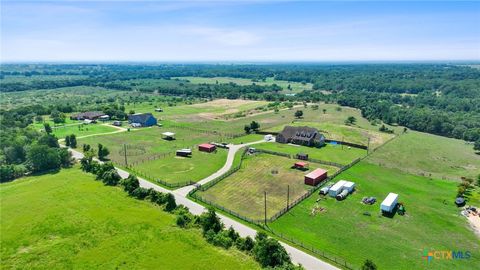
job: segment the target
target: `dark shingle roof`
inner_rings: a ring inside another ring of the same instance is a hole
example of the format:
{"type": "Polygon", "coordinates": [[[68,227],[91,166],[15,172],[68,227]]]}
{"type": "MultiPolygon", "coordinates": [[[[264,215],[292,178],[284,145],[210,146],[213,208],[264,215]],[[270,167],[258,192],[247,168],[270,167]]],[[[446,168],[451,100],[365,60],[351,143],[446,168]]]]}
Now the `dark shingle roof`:
{"type": "Polygon", "coordinates": [[[150,113],[141,113],[137,114],[129,115],[129,121],[133,123],[139,123],[143,124],[144,123],[151,117],[153,117],[154,116],[150,113]]]}

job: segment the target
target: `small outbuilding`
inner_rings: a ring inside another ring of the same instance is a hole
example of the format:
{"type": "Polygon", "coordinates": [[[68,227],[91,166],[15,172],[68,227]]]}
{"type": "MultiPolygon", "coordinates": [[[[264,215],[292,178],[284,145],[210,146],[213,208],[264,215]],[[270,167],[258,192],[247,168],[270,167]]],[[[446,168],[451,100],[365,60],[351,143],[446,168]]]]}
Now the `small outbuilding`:
{"type": "Polygon", "coordinates": [[[304,176],[304,183],[307,185],[315,186],[319,184],[319,183],[327,178],[327,171],[323,169],[319,168],[318,168],[304,176]]]}
{"type": "Polygon", "coordinates": [[[136,113],[138,114],[133,114],[128,116],[128,120],[130,124],[136,123],[140,124],[143,127],[147,127],[157,125],[157,119],[150,113],[136,113]]]}
{"type": "Polygon", "coordinates": [[[293,167],[296,169],[306,169],[308,168],[308,164],[307,162],[299,161],[297,162],[295,162],[293,167]]]}
{"type": "Polygon", "coordinates": [[[165,132],[163,133],[162,134],[162,138],[166,140],[175,140],[175,133],[171,132],[165,132]]]}
{"type": "Polygon", "coordinates": [[[308,156],[309,158],[308,154],[302,153],[297,153],[296,156],[297,159],[304,160],[308,160],[308,156]]]}
{"type": "Polygon", "coordinates": [[[161,108],[157,108],[156,107],[155,112],[163,112],[163,109],[161,108]]]}
{"type": "Polygon", "coordinates": [[[176,151],[176,156],[186,157],[190,157],[192,154],[192,150],[190,149],[181,149],[176,151]]]}
{"type": "Polygon", "coordinates": [[[393,193],[389,193],[386,198],[385,198],[381,204],[380,208],[382,212],[387,213],[392,213],[395,208],[397,204],[398,198],[398,194],[393,193]]]}
{"type": "Polygon", "coordinates": [[[332,186],[329,190],[329,194],[331,197],[335,197],[342,192],[343,188],[343,186],[348,182],[344,180],[340,180],[332,186]]]}
{"type": "Polygon", "coordinates": [[[116,126],[122,126],[122,122],[120,121],[113,121],[113,125],[116,126]]]}
{"type": "Polygon", "coordinates": [[[110,117],[109,115],[103,115],[98,118],[100,121],[107,121],[111,118],[110,117]]]}
{"type": "Polygon", "coordinates": [[[202,152],[206,152],[210,153],[215,151],[216,150],[216,146],[212,144],[206,143],[198,145],[198,150],[202,152]]]}
{"type": "Polygon", "coordinates": [[[268,134],[264,136],[264,140],[267,141],[272,141],[274,139],[273,135],[269,134],[268,134]]]}

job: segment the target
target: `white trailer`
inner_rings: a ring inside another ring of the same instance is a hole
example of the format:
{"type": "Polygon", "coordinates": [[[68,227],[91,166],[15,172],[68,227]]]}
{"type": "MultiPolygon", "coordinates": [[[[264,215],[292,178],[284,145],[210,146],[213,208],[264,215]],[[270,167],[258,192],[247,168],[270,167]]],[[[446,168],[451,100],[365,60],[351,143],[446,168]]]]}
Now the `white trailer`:
{"type": "Polygon", "coordinates": [[[268,141],[272,141],[274,139],[273,136],[274,135],[268,134],[264,136],[264,140],[268,142],[268,141]]]}
{"type": "Polygon", "coordinates": [[[343,185],[348,181],[342,180],[340,180],[331,187],[328,192],[331,197],[336,197],[343,189],[343,185]]]}
{"type": "Polygon", "coordinates": [[[347,182],[343,185],[343,189],[348,191],[348,193],[352,193],[355,187],[355,183],[354,182],[346,181],[347,182]]]}
{"type": "Polygon", "coordinates": [[[380,208],[382,212],[384,212],[391,213],[397,204],[398,198],[398,194],[393,193],[389,193],[387,197],[385,198],[381,204],[380,208]]]}

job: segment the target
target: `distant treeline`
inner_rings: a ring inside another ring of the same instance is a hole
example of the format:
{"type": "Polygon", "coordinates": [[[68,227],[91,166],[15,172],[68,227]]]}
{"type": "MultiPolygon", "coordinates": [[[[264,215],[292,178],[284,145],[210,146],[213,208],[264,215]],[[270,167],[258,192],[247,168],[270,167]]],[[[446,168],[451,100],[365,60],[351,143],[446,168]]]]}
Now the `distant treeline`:
{"type": "Polygon", "coordinates": [[[18,80],[11,82],[2,82],[1,91],[5,92],[38,89],[51,89],[69,86],[100,86],[108,89],[157,93],[165,95],[195,98],[228,98],[263,99],[271,101],[295,100],[316,102],[323,101],[359,108],[367,119],[372,120],[379,119],[389,124],[399,124],[415,130],[472,141],[480,140],[480,70],[466,66],[442,64],[347,64],[342,65],[298,64],[255,65],[157,64],[138,64],[94,64],[50,65],[46,64],[32,65],[11,65],[1,66],[0,77],[5,79],[9,76],[24,76],[30,80],[18,80]],[[249,78],[255,83],[271,77],[280,80],[313,84],[313,90],[305,91],[295,96],[286,96],[280,92],[282,88],[275,84],[264,86],[256,84],[249,85],[225,84],[192,84],[187,81],[170,79],[184,76],[249,78]],[[38,75],[68,75],[74,78],[33,80],[38,75]],[[141,83],[140,79],[160,79],[167,83],[157,84],[141,83]]]}

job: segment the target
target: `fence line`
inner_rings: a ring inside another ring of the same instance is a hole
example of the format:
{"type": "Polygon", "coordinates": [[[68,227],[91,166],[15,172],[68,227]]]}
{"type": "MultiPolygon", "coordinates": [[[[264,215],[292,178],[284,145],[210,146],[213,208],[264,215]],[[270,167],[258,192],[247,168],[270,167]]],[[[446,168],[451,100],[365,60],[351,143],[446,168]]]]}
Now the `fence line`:
{"type": "MultiPolygon", "coordinates": [[[[261,149],[256,149],[255,151],[257,152],[275,155],[285,157],[292,159],[297,159],[293,155],[285,153],[278,152],[269,150],[261,149]]],[[[307,160],[312,162],[321,164],[328,165],[340,168],[342,168],[347,165],[345,165],[333,162],[316,159],[310,158],[307,159],[307,160]]]]}
{"type": "Polygon", "coordinates": [[[156,178],[144,172],[139,170],[132,167],[127,166],[127,169],[133,173],[141,177],[155,181],[155,182],[167,187],[172,188],[176,188],[185,186],[192,185],[196,184],[196,182],[190,180],[188,181],[174,183],[170,183],[156,178]]]}

